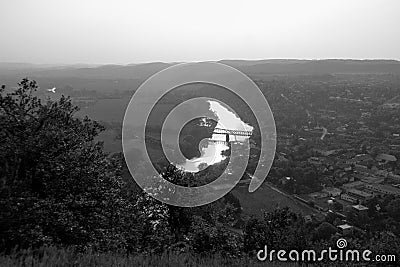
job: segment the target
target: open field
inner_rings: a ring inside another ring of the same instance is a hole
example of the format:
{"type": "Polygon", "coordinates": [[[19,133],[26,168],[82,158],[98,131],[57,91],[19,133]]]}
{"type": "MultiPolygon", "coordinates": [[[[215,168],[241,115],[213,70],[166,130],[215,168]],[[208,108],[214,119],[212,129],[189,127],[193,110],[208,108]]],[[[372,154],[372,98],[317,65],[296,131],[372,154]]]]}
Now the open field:
{"type": "Polygon", "coordinates": [[[104,151],[111,154],[113,153],[122,152],[122,144],[121,140],[117,139],[116,140],[117,135],[116,130],[111,129],[107,129],[99,134],[99,136],[97,136],[96,141],[103,141],[104,143],[104,151]]]}
{"type": "Polygon", "coordinates": [[[250,215],[262,216],[262,211],[272,211],[277,208],[281,208],[288,207],[293,211],[305,215],[310,215],[314,213],[314,210],[272,189],[267,185],[263,184],[259,189],[252,193],[249,193],[247,186],[241,186],[237,187],[232,191],[235,196],[239,198],[241,204],[244,212],[250,215]]]}
{"type": "Polygon", "coordinates": [[[126,108],[130,100],[129,98],[122,98],[120,99],[102,99],[98,100],[95,104],[86,108],[81,109],[77,114],[77,116],[87,116],[92,119],[104,121],[109,122],[120,122],[122,123],[126,108]]]}

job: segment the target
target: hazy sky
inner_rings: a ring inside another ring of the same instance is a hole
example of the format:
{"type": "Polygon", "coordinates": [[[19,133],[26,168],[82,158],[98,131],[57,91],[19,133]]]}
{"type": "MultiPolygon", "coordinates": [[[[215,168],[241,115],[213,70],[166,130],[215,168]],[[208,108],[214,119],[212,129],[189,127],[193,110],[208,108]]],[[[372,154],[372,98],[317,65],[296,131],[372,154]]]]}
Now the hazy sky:
{"type": "Polygon", "coordinates": [[[162,1],[102,0],[0,0],[0,61],[15,62],[50,63],[134,63],[156,61],[195,61],[229,59],[300,58],[389,58],[400,59],[400,0],[277,0],[273,1],[229,0],[166,0],[162,1]]]}

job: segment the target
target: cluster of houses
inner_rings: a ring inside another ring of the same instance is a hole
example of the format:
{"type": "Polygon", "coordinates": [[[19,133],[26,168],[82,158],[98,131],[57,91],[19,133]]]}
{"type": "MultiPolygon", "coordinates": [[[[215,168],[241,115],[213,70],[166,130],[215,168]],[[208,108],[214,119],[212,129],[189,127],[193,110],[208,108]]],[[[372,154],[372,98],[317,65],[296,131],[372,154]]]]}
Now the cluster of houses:
{"type": "MultiPolygon", "coordinates": [[[[340,153],[340,150],[330,150],[314,149],[314,152],[319,155],[308,158],[308,162],[318,168],[323,169],[335,170],[335,176],[344,178],[340,186],[324,186],[322,190],[308,194],[304,194],[299,196],[294,196],[299,200],[311,205],[315,208],[326,214],[332,212],[343,216],[342,224],[337,225],[338,232],[344,235],[351,234],[355,227],[346,223],[346,216],[341,213],[341,210],[352,210],[357,214],[362,215],[366,215],[369,209],[365,205],[365,203],[376,196],[383,197],[389,195],[400,197],[400,175],[393,173],[388,166],[398,160],[395,156],[388,154],[379,154],[373,157],[369,154],[355,154],[354,152],[340,153]]],[[[305,218],[306,221],[311,218],[305,218]]]]}
{"type": "MultiPolygon", "coordinates": [[[[289,127],[278,135],[276,163],[286,166],[284,161],[292,161],[296,167],[303,168],[312,166],[319,173],[318,182],[322,186],[322,190],[308,194],[304,193],[317,189],[313,185],[295,184],[290,189],[298,194],[293,196],[298,200],[310,205],[324,213],[330,210],[337,211],[351,209],[358,213],[363,213],[369,210],[364,203],[376,196],[400,196],[400,182],[398,154],[400,147],[400,126],[395,113],[400,106],[400,95],[388,100],[385,96],[378,96],[368,93],[376,91],[371,88],[379,87],[381,82],[372,80],[367,84],[360,84],[341,82],[329,85],[335,90],[328,90],[328,99],[324,98],[317,99],[310,107],[305,106],[304,110],[307,115],[307,125],[304,124],[294,132],[293,127],[289,127]]],[[[280,177],[278,183],[286,185],[290,177],[280,177]]],[[[342,225],[340,231],[349,231],[352,227],[348,225],[342,225]]]]}
{"type": "MultiPolygon", "coordinates": [[[[352,177],[348,183],[343,184],[340,188],[334,187],[325,187],[319,192],[315,192],[308,195],[311,199],[319,199],[332,198],[343,200],[342,204],[361,204],[375,196],[383,196],[387,195],[400,196],[400,175],[384,170],[374,169],[370,169],[363,165],[357,165],[357,164],[352,167],[352,177]]],[[[390,155],[378,155],[377,158],[383,158],[393,160],[396,158],[390,155]]],[[[362,157],[355,157],[359,159],[362,157]]]]}
{"type": "MultiPolygon", "coordinates": [[[[361,154],[342,162],[350,167],[352,179],[348,182],[343,184],[339,187],[324,187],[321,191],[311,193],[303,197],[313,201],[315,207],[320,210],[327,212],[333,210],[332,204],[336,202],[340,203],[344,209],[351,209],[357,214],[362,215],[366,215],[368,211],[368,207],[364,206],[365,202],[377,196],[382,197],[389,195],[400,197],[400,175],[394,173],[385,169],[369,168],[365,166],[364,162],[372,159],[369,155],[361,154]]],[[[394,156],[387,154],[380,154],[375,157],[376,162],[384,164],[398,160],[394,156]]],[[[353,233],[354,227],[345,222],[344,224],[337,225],[339,233],[346,235],[353,233]]],[[[317,162],[314,157],[310,162],[317,162]]]]}

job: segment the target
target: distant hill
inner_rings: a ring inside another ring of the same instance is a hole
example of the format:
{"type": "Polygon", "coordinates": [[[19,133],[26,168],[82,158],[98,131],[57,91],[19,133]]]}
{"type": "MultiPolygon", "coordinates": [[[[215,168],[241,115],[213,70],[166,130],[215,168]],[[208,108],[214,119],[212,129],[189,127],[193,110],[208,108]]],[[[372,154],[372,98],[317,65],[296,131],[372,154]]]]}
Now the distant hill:
{"type": "Polygon", "coordinates": [[[248,74],[326,74],[349,73],[391,73],[400,74],[400,61],[392,60],[342,60],[338,59],[324,60],[298,60],[275,59],[271,60],[251,61],[237,61],[233,60],[219,61],[222,63],[235,67],[248,74]]]}
{"type": "Polygon", "coordinates": [[[109,79],[144,79],[159,71],[168,67],[173,64],[157,62],[155,63],[150,63],[122,66],[124,65],[105,65],[93,68],[76,68],[64,69],[48,70],[44,70],[33,72],[36,76],[45,76],[68,77],[84,78],[109,79]]]}
{"type": "Polygon", "coordinates": [[[226,64],[226,65],[239,67],[240,66],[251,66],[265,64],[291,64],[303,62],[307,62],[307,60],[293,59],[267,59],[265,60],[224,60],[218,61],[219,63],[226,64]]]}
{"type": "MultiPolygon", "coordinates": [[[[151,63],[120,65],[104,65],[98,66],[78,64],[74,65],[41,65],[25,63],[0,63],[0,82],[14,85],[24,77],[28,77],[36,79],[46,86],[64,86],[67,84],[77,89],[93,89],[101,91],[118,90],[124,90],[136,88],[146,79],[157,72],[178,63],[153,62],[151,63]]],[[[369,73],[374,74],[387,73],[400,74],[400,61],[392,60],[353,60],[339,59],[317,60],[277,59],[269,59],[265,60],[221,60],[219,62],[236,68],[253,77],[259,77],[271,75],[307,75],[336,74],[340,73],[345,74],[352,74],[369,73]]]]}
{"type": "Polygon", "coordinates": [[[10,74],[30,73],[40,71],[50,70],[63,69],[63,70],[68,69],[80,68],[95,67],[99,66],[100,65],[90,64],[72,64],[68,65],[60,64],[42,64],[24,63],[4,62],[0,62],[0,75],[6,75],[4,74],[12,75],[10,74]]]}
{"type": "Polygon", "coordinates": [[[166,68],[172,65],[172,63],[161,63],[131,64],[126,66],[120,65],[87,66],[83,67],[79,65],[53,66],[52,67],[40,65],[20,63],[0,63],[0,83],[14,86],[23,78],[28,77],[36,80],[41,87],[54,87],[61,88],[68,85],[78,90],[95,90],[103,92],[109,92],[115,90],[126,90],[135,89],[146,79],[157,72],[166,68]]]}

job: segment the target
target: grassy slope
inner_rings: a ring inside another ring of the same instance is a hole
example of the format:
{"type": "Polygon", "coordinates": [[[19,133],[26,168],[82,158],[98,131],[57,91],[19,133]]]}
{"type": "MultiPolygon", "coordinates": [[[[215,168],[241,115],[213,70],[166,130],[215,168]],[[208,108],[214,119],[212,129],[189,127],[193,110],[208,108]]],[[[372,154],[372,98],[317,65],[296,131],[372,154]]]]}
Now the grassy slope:
{"type": "Polygon", "coordinates": [[[265,211],[269,212],[277,208],[289,207],[292,211],[306,215],[308,214],[312,214],[315,212],[313,210],[297,203],[293,200],[273,190],[267,186],[261,186],[259,189],[252,193],[249,193],[247,186],[241,186],[235,188],[232,192],[239,199],[242,206],[244,212],[251,215],[260,216],[263,214],[259,211],[265,211]]]}
{"type": "Polygon", "coordinates": [[[256,258],[252,259],[245,257],[243,259],[233,260],[224,259],[219,256],[208,255],[207,257],[194,256],[190,254],[168,254],[148,256],[140,255],[129,255],[110,253],[94,253],[90,252],[82,254],[73,253],[70,249],[42,248],[39,252],[34,252],[30,250],[12,254],[7,256],[5,255],[0,255],[0,266],[80,266],[84,267],[97,266],[167,266],[175,267],[186,266],[211,266],[209,267],[219,266],[295,266],[294,263],[290,264],[259,262],[256,258]]]}

